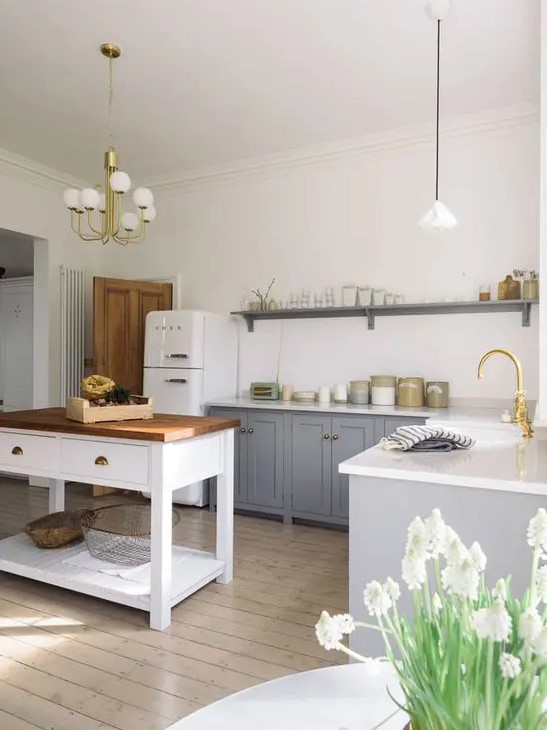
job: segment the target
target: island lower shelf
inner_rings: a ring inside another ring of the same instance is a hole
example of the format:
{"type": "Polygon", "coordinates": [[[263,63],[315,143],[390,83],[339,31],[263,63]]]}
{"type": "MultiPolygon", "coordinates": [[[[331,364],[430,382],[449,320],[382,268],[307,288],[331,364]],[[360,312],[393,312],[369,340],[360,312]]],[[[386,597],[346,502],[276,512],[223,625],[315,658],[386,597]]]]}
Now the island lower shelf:
{"type": "MultiPolygon", "coordinates": [[[[56,550],[48,550],[35,547],[27,535],[21,533],[0,541],[0,570],[17,575],[147,611],[150,611],[150,581],[136,582],[114,575],[70,565],[65,562],[86,550],[82,543],[72,547],[56,550]]],[[[174,606],[196,591],[222,574],[226,563],[218,559],[211,553],[174,546],[172,551],[174,563],[184,557],[183,561],[175,566],[173,570],[171,596],[171,606],[174,606]]]]}

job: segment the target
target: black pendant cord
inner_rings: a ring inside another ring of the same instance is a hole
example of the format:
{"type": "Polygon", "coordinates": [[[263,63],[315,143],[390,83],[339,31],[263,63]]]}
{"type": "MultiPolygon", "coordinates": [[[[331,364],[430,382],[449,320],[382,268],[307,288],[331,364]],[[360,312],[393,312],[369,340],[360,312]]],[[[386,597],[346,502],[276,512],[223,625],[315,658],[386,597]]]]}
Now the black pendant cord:
{"type": "Polygon", "coordinates": [[[435,200],[439,201],[439,145],[440,123],[440,56],[441,34],[441,21],[440,18],[437,22],[437,56],[436,79],[436,152],[435,175],[435,200]]]}

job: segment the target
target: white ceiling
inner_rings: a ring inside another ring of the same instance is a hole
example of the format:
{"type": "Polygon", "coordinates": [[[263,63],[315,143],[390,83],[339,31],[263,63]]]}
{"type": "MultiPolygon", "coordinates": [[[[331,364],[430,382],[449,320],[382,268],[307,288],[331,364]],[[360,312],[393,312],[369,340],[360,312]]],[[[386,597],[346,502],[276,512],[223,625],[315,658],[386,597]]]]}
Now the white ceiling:
{"type": "MultiPolygon", "coordinates": [[[[2,0],[0,15],[0,147],[83,178],[100,182],[106,137],[106,60],[97,52],[101,41],[119,42],[125,53],[116,65],[115,114],[122,168],[136,178],[164,177],[194,168],[432,121],[434,113],[435,26],[423,12],[423,0],[92,0],[2,0]]],[[[539,0],[453,0],[453,10],[443,27],[443,113],[449,117],[537,101],[539,70],[539,0]]]]}

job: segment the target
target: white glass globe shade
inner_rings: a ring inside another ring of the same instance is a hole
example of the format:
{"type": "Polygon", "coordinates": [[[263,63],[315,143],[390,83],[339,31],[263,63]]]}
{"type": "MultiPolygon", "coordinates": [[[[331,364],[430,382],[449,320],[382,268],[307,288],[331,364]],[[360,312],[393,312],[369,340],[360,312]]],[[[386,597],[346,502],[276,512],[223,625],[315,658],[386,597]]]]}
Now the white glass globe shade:
{"type": "Polygon", "coordinates": [[[126,193],[130,188],[131,183],[129,175],[127,173],[120,171],[115,171],[110,177],[110,185],[113,191],[117,193],[126,193]]]}
{"type": "Polygon", "coordinates": [[[87,210],[94,210],[98,207],[99,199],[99,194],[97,190],[90,188],[85,188],[80,193],[80,206],[87,210]]]}
{"type": "Polygon", "coordinates": [[[74,210],[78,208],[80,204],[80,191],[74,188],[68,188],[64,193],[63,198],[65,206],[69,209],[74,210]]]}
{"type": "Polygon", "coordinates": [[[154,221],[156,217],[157,213],[155,207],[151,206],[143,211],[143,220],[148,223],[154,221]]]}
{"type": "Polygon", "coordinates": [[[125,212],[121,217],[121,227],[126,231],[135,231],[139,226],[139,219],[136,213],[130,212],[125,212]]]}
{"type": "Polygon", "coordinates": [[[428,0],[425,6],[426,13],[432,20],[436,21],[440,20],[444,20],[448,14],[450,10],[451,4],[451,0],[428,0]]]}
{"type": "Polygon", "coordinates": [[[136,207],[139,208],[144,209],[152,207],[154,202],[154,197],[152,191],[147,188],[140,187],[135,190],[133,194],[133,201],[136,207]]]}
{"type": "Polygon", "coordinates": [[[106,197],[104,193],[100,193],[99,197],[98,206],[98,210],[102,213],[106,212],[106,197]]]}
{"type": "Polygon", "coordinates": [[[449,230],[453,228],[457,225],[457,220],[447,207],[441,201],[436,200],[431,208],[419,222],[419,224],[425,231],[434,232],[449,230]]]}

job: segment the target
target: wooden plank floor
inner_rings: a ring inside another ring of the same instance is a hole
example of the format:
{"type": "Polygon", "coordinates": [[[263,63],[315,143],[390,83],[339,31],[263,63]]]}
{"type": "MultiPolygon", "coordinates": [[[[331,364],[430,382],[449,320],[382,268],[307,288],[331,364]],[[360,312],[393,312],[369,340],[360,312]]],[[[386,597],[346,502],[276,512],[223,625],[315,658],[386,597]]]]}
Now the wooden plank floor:
{"type": "MultiPolygon", "coordinates": [[[[324,652],[315,642],[314,625],[320,610],[347,611],[347,533],[307,526],[291,526],[247,516],[236,516],[234,581],[228,585],[210,584],[174,609],[172,627],[166,632],[149,631],[146,613],[0,572],[0,730],[162,730],[200,707],[241,689],[295,672],[327,666],[343,660],[339,655],[324,652]]],[[[47,512],[47,491],[21,481],[0,478],[0,538],[22,531],[26,522],[47,512]]],[[[215,546],[215,517],[207,511],[183,506],[174,541],[207,551],[215,546]]],[[[67,508],[104,505],[129,499],[116,494],[92,499],[89,486],[68,485],[67,508]]]]}

